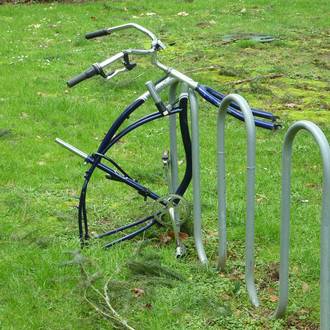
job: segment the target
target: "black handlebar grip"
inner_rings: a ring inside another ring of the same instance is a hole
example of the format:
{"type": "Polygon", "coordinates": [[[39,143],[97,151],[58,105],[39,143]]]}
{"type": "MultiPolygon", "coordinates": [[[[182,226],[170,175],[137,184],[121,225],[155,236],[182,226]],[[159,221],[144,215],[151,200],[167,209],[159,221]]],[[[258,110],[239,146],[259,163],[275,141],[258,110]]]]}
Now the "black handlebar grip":
{"type": "Polygon", "coordinates": [[[95,75],[99,73],[97,69],[93,66],[91,67],[82,73],[75,77],[71,79],[67,82],[67,85],[70,87],[72,87],[76,85],[84,80],[94,76],[95,75]]]}
{"type": "Polygon", "coordinates": [[[86,39],[90,39],[101,36],[107,35],[108,33],[107,29],[102,29],[104,30],[94,31],[96,32],[87,33],[85,36],[86,39]]]}

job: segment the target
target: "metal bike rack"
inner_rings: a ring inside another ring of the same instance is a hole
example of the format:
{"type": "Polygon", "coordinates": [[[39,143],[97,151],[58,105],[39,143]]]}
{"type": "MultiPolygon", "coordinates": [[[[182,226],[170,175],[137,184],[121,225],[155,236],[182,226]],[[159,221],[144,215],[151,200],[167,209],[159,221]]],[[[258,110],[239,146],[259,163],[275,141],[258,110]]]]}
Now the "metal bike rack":
{"type": "Polygon", "coordinates": [[[193,195],[194,217],[194,236],[197,252],[200,260],[203,264],[207,264],[207,258],[204,249],[202,238],[201,211],[201,200],[200,177],[200,166],[199,143],[199,136],[198,113],[198,105],[196,96],[195,92],[191,89],[189,89],[189,96],[191,115],[191,125],[192,147],[192,163],[193,195]]]}
{"type": "Polygon", "coordinates": [[[247,166],[246,199],[246,226],[245,275],[247,288],[249,297],[252,304],[258,308],[259,304],[254,282],[254,229],[255,201],[255,171],[256,139],[255,124],[251,110],[244,98],[236,94],[230,94],[224,98],[219,108],[217,122],[217,153],[218,175],[218,215],[219,237],[219,250],[218,268],[225,270],[227,254],[226,231],[226,199],[225,176],[225,119],[228,107],[231,102],[236,102],[239,106],[244,116],[247,132],[247,166]]]}
{"type": "Polygon", "coordinates": [[[330,329],[330,148],[327,140],[320,128],[311,122],[307,121],[299,121],[292,125],[287,132],[285,138],[283,145],[282,157],[282,180],[281,211],[281,229],[280,252],[280,277],[279,300],[277,309],[272,318],[281,318],[285,313],[288,302],[288,288],[289,266],[289,240],[290,218],[290,203],[291,169],[292,149],[293,141],[298,131],[302,129],[309,131],[317,142],[321,154],[323,167],[323,183],[321,225],[321,269],[320,274],[321,282],[320,287],[321,295],[320,319],[321,329],[326,330],[330,329]]]}
{"type": "MultiPolygon", "coordinates": [[[[180,96],[188,95],[190,105],[191,121],[192,166],[193,190],[193,202],[194,210],[193,214],[194,228],[194,238],[197,252],[199,259],[203,264],[207,264],[208,262],[205,252],[202,237],[201,212],[200,166],[199,147],[199,136],[198,113],[198,104],[195,92],[185,83],[181,83],[180,88],[180,96]]],[[[172,190],[175,191],[178,184],[178,168],[177,145],[176,123],[176,119],[174,116],[169,118],[170,139],[171,159],[172,190]]],[[[176,97],[177,84],[175,84],[170,86],[169,95],[169,102],[173,101],[176,97]]]]}
{"type": "MultiPolygon", "coordinates": [[[[218,207],[219,229],[219,253],[218,268],[224,269],[226,264],[227,247],[226,242],[226,203],[225,180],[225,118],[229,104],[234,101],[239,105],[244,116],[247,129],[247,179],[246,224],[246,257],[245,267],[247,288],[250,299],[254,306],[259,306],[259,303],[254,283],[254,224],[255,202],[255,168],[256,136],[254,119],[250,108],[245,100],[240,95],[232,94],[225,97],[222,102],[218,111],[217,130],[218,180],[218,207]]],[[[189,97],[191,114],[192,157],[193,159],[193,195],[194,217],[194,235],[197,253],[201,262],[207,264],[207,258],[205,254],[202,240],[201,209],[200,170],[199,145],[198,106],[196,96],[193,90],[189,89],[188,93],[189,97]]],[[[176,137],[176,122],[170,119],[171,158],[172,170],[172,183],[174,191],[176,183],[177,173],[177,168],[173,167],[177,164],[176,137]]],[[[173,100],[176,86],[170,90],[169,100],[173,100]]],[[[181,87],[182,94],[184,87],[181,87]]]]}
{"type": "MultiPolygon", "coordinates": [[[[150,49],[132,49],[124,50],[100,63],[95,63],[82,73],[66,82],[70,88],[97,74],[109,80],[121,72],[132,69],[137,65],[130,62],[129,55],[150,55],[152,64],[166,74],[154,83],[150,81],[146,82],[147,91],[126,108],[112,125],[99,147],[97,152],[90,156],[61,140],[55,139],[58,143],[84,159],[91,165],[85,176],[85,180],[80,197],[78,211],[79,234],[82,239],[89,239],[86,206],[86,193],[88,183],[96,167],[106,173],[108,179],[121,182],[133,188],[146,199],[150,198],[161,203],[161,208],[152,215],[124,226],[97,236],[99,238],[149,222],[144,227],[104,246],[107,247],[132,238],[154,225],[159,215],[168,210],[175,234],[177,246],[180,250],[177,255],[183,255],[178,233],[181,223],[179,218],[181,210],[174,210],[178,203],[174,203],[173,199],[180,199],[193,178],[194,236],[197,253],[201,262],[207,266],[207,262],[202,239],[199,137],[198,104],[195,91],[208,102],[218,108],[217,129],[218,199],[219,255],[218,266],[221,270],[225,269],[227,254],[225,164],[225,118],[227,113],[240,120],[245,120],[247,132],[247,155],[245,273],[247,289],[250,300],[255,307],[259,306],[254,280],[255,170],[256,137],[255,126],[276,131],[281,125],[276,123],[278,117],[269,112],[251,108],[241,96],[232,93],[226,97],[212,88],[201,85],[184,74],[159,62],[157,58],[157,50],[166,48],[162,42],[150,31],[135,23],[130,23],[85,34],[87,39],[99,37],[128,28],[133,28],[150,37],[152,41],[150,49]],[[171,179],[168,169],[168,157],[165,169],[171,198],[162,198],[132,178],[113,161],[105,155],[116,142],[134,129],[164,116],[169,116],[171,160],[171,179]],[[179,114],[181,133],[187,160],[186,172],[179,188],[176,114],[179,114]],[[158,112],[152,113],[135,121],[123,129],[119,128],[130,115],[149,99],[153,99],[158,112]],[[122,58],[124,68],[108,72],[103,70],[122,58]],[[168,89],[168,103],[167,107],[157,93],[168,89]],[[187,122],[187,106],[188,102],[190,106],[191,130],[191,140],[189,133],[189,126],[187,122]],[[101,160],[108,160],[117,170],[102,163],[101,160]],[[176,94],[180,82],[179,107],[176,94]]],[[[330,329],[330,150],[329,145],[322,131],[313,123],[306,121],[300,121],[291,126],[286,135],[283,146],[282,175],[281,240],[280,263],[280,288],[278,308],[272,318],[280,317],[285,314],[288,301],[290,199],[291,162],[293,141],[298,131],[304,129],[310,132],[316,140],[321,152],[323,168],[323,185],[321,231],[321,329],[330,329]]]]}
{"type": "MultiPolygon", "coordinates": [[[[255,170],[256,136],[254,119],[250,108],[246,101],[240,95],[232,94],[224,98],[219,108],[217,123],[217,143],[218,165],[218,208],[219,230],[219,253],[218,268],[224,269],[226,264],[227,247],[226,242],[226,202],[225,179],[225,118],[229,104],[235,101],[239,106],[244,116],[247,129],[247,178],[246,225],[246,239],[245,268],[247,289],[251,303],[255,306],[259,306],[257,295],[254,282],[254,224],[255,202],[255,170]]],[[[193,195],[194,217],[194,236],[197,253],[201,262],[207,264],[207,258],[205,254],[202,240],[201,209],[200,172],[199,143],[198,106],[196,96],[193,90],[189,89],[188,94],[189,96],[191,115],[192,157],[193,161],[193,195]]],[[[174,167],[177,163],[176,121],[170,119],[171,158],[172,170],[172,184],[175,191],[176,183],[174,178],[177,178],[177,168],[174,167]]],[[[169,100],[173,100],[176,86],[170,90],[169,100]]],[[[183,93],[183,87],[181,87],[181,93],[183,93]]]]}

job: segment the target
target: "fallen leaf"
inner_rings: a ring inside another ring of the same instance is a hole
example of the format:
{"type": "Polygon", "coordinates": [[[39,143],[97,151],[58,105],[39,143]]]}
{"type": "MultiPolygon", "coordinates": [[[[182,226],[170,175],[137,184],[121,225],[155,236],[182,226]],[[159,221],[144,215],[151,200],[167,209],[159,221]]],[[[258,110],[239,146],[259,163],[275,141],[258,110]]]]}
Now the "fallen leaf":
{"type": "Polygon", "coordinates": [[[19,118],[21,119],[29,117],[27,116],[29,115],[25,112],[22,112],[21,116],[19,118]]]}
{"type": "Polygon", "coordinates": [[[306,292],[311,292],[311,290],[307,283],[303,282],[302,288],[304,292],[308,291],[306,292]]]}
{"type": "Polygon", "coordinates": [[[271,295],[270,297],[270,301],[274,302],[278,301],[278,297],[274,295],[271,295]]]}
{"type": "MultiPolygon", "coordinates": [[[[179,232],[178,233],[180,241],[183,241],[189,238],[189,235],[185,233],[179,232]]],[[[173,238],[174,240],[175,236],[174,232],[169,232],[167,235],[172,238],[173,238]]]]}
{"type": "Polygon", "coordinates": [[[156,13],[152,13],[154,12],[150,13],[146,13],[147,16],[151,16],[156,15],[156,13]]]}
{"type": "Polygon", "coordinates": [[[37,92],[37,95],[39,95],[43,97],[47,96],[46,95],[46,93],[42,92],[37,92]]]}
{"type": "Polygon", "coordinates": [[[298,313],[303,314],[307,314],[310,312],[308,310],[302,309],[303,310],[299,310],[298,313]]]}
{"type": "Polygon", "coordinates": [[[203,23],[197,23],[196,26],[199,27],[204,28],[205,27],[209,27],[212,25],[210,23],[206,23],[202,22],[203,23]]]}
{"type": "Polygon", "coordinates": [[[236,274],[238,273],[234,274],[230,274],[229,277],[233,280],[241,280],[243,279],[245,275],[241,273],[236,274]]]}
{"type": "Polygon", "coordinates": [[[145,294],[144,290],[143,290],[139,288],[134,288],[131,290],[135,293],[135,297],[138,297],[145,294]]]}
{"type": "Polygon", "coordinates": [[[52,25],[48,27],[51,29],[53,29],[62,28],[60,26],[52,25]]]}
{"type": "Polygon", "coordinates": [[[29,25],[29,27],[39,28],[41,25],[39,24],[33,24],[29,25]]]}
{"type": "Polygon", "coordinates": [[[274,290],[275,289],[271,287],[267,287],[264,292],[272,295],[273,297],[274,290]]]}
{"type": "Polygon", "coordinates": [[[294,326],[293,325],[301,322],[299,318],[295,317],[288,317],[287,319],[288,325],[294,326]]]}
{"type": "Polygon", "coordinates": [[[290,103],[283,105],[288,108],[294,107],[298,105],[298,104],[293,103],[290,103]]]}
{"type": "Polygon", "coordinates": [[[71,92],[67,90],[66,91],[65,89],[65,93],[68,94],[71,92]]]}
{"type": "Polygon", "coordinates": [[[162,235],[159,235],[158,238],[159,239],[161,243],[167,244],[168,242],[172,240],[172,238],[166,234],[162,235]]]}
{"type": "Polygon", "coordinates": [[[90,18],[93,20],[97,20],[97,18],[93,16],[90,18]]]}
{"type": "Polygon", "coordinates": [[[176,15],[181,16],[187,16],[190,15],[186,12],[180,12],[176,15]]]}
{"type": "Polygon", "coordinates": [[[257,196],[261,196],[255,200],[259,203],[262,199],[263,200],[264,199],[268,201],[269,200],[265,195],[257,194],[257,196]]]}

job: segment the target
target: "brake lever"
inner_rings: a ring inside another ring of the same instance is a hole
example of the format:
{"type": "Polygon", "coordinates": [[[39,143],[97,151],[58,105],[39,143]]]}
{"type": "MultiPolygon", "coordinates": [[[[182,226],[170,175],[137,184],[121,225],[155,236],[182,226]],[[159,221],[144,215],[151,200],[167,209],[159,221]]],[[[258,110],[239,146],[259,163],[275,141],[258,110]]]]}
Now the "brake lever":
{"type": "Polygon", "coordinates": [[[129,60],[128,52],[125,50],[124,50],[120,53],[123,54],[123,55],[124,60],[122,62],[122,63],[124,66],[124,68],[122,69],[118,69],[114,71],[107,73],[103,70],[103,68],[105,65],[104,63],[108,61],[105,61],[100,64],[98,63],[93,64],[93,67],[98,71],[96,72],[104,78],[109,79],[110,79],[117,75],[118,73],[123,72],[127,70],[129,70],[129,71],[135,68],[136,67],[136,63],[131,63],[129,60]]]}
{"type": "Polygon", "coordinates": [[[124,55],[124,60],[122,62],[126,69],[130,71],[131,70],[135,68],[136,67],[136,63],[131,63],[129,60],[128,52],[125,50],[122,51],[122,52],[124,55]]]}
{"type": "Polygon", "coordinates": [[[118,73],[123,72],[127,70],[126,66],[125,68],[116,70],[111,72],[107,74],[106,74],[105,78],[109,80],[110,79],[117,75],[118,73]]]}

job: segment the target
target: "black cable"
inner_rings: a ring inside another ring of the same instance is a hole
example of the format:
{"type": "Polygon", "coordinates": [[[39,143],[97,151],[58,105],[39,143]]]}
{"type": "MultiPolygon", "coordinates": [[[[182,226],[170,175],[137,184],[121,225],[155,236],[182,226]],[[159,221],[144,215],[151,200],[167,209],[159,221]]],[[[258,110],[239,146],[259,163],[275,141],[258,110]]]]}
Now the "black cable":
{"type": "Polygon", "coordinates": [[[96,156],[103,158],[108,161],[116,167],[119,172],[120,172],[126,177],[133,180],[117,163],[115,161],[108,157],[100,153],[97,152],[92,155],[93,159],[95,155],[96,156]]]}

